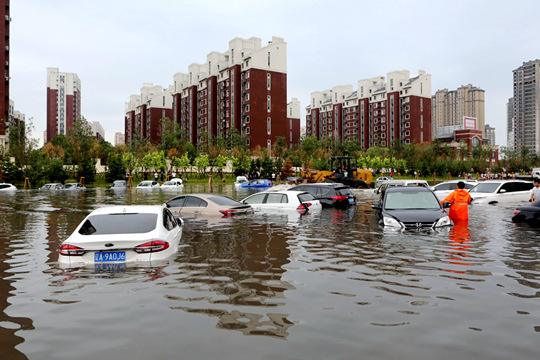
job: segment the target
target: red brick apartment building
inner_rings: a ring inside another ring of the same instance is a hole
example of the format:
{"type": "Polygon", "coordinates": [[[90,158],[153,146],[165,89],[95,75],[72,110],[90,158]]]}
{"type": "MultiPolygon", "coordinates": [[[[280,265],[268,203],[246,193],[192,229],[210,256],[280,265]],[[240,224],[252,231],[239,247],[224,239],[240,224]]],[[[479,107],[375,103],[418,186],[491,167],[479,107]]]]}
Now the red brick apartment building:
{"type": "Polygon", "coordinates": [[[55,136],[61,134],[65,136],[72,127],[75,120],[81,118],[81,82],[76,73],[67,73],[59,72],[59,68],[47,68],[47,117],[46,138],[47,142],[51,141],[55,136]]]}
{"type": "Polygon", "coordinates": [[[4,73],[0,80],[0,146],[4,147],[7,141],[6,132],[9,115],[9,82],[10,78],[9,71],[10,32],[10,0],[2,0],[0,4],[1,7],[0,12],[2,18],[0,21],[0,37],[3,42],[2,50],[0,52],[0,63],[4,65],[4,73]]]}
{"type": "MultiPolygon", "coordinates": [[[[224,52],[212,52],[207,55],[207,61],[202,64],[194,63],[188,66],[188,73],[175,73],[171,87],[171,117],[180,128],[184,137],[196,146],[208,142],[212,142],[219,137],[227,137],[234,129],[244,137],[251,148],[262,147],[270,148],[279,136],[285,137],[289,146],[299,141],[299,129],[290,134],[287,113],[287,85],[286,62],[287,44],[282,38],[274,37],[263,47],[259,38],[252,37],[248,39],[235,38],[230,41],[228,50],[224,52]]],[[[126,110],[126,142],[132,141],[134,129],[131,118],[137,115],[128,113],[136,108],[129,105],[126,110]]]]}
{"type": "Polygon", "coordinates": [[[135,139],[146,140],[153,144],[160,144],[162,136],[162,119],[167,118],[172,119],[173,117],[172,101],[172,88],[164,89],[161,86],[145,83],[142,87],[139,95],[131,95],[129,100],[126,104],[125,115],[125,140],[127,145],[135,139]]]}
{"type": "Polygon", "coordinates": [[[357,142],[365,149],[375,146],[389,147],[398,140],[404,143],[424,143],[431,142],[431,76],[422,70],[413,78],[407,70],[389,72],[386,77],[377,77],[358,81],[358,89],[354,92],[351,85],[337,86],[329,90],[312,92],[310,103],[306,109],[306,135],[314,136],[320,139],[329,138],[337,142],[350,141],[357,142]]]}

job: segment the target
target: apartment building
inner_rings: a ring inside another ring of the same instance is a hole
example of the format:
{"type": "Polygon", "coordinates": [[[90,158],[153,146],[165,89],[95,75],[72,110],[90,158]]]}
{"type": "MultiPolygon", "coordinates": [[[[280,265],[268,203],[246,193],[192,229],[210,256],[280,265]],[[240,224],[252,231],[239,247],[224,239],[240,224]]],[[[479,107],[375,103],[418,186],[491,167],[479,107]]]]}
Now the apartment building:
{"type": "Polygon", "coordinates": [[[81,118],[81,82],[77,74],[60,72],[58,68],[47,68],[47,142],[51,141],[57,134],[66,135],[73,125],[74,121],[81,118]]]}
{"type": "Polygon", "coordinates": [[[507,148],[511,150],[515,149],[514,148],[514,100],[513,98],[509,98],[506,106],[507,110],[507,148]]]}
{"type": "Polygon", "coordinates": [[[496,135],[495,128],[491,126],[488,124],[486,124],[484,128],[484,143],[487,145],[495,146],[496,144],[496,135]]]}
{"type": "Polygon", "coordinates": [[[125,138],[124,133],[118,132],[115,133],[115,138],[114,145],[116,146],[125,144],[125,138]]]}
{"type": "Polygon", "coordinates": [[[96,139],[100,140],[104,140],[105,138],[105,131],[103,127],[100,122],[96,121],[92,121],[94,122],[89,122],[90,127],[92,132],[92,134],[96,139]]]}
{"type": "MultiPolygon", "coordinates": [[[[251,148],[260,147],[270,147],[280,135],[289,140],[287,121],[287,81],[286,60],[287,44],[282,38],[274,37],[263,47],[259,38],[253,37],[248,39],[236,38],[230,40],[227,52],[212,52],[208,54],[205,63],[196,63],[189,65],[187,73],[176,73],[173,78],[173,120],[179,125],[183,135],[195,145],[212,142],[219,137],[223,138],[236,131],[244,137],[251,148]]],[[[288,140],[288,146],[294,142],[288,140]]]]}
{"type": "Polygon", "coordinates": [[[9,117],[9,86],[10,74],[9,69],[10,47],[10,0],[2,0],[0,4],[1,8],[0,13],[1,18],[0,23],[0,38],[2,41],[2,51],[0,51],[0,63],[4,65],[4,74],[0,78],[0,148],[6,148],[7,136],[7,129],[9,117]]]}
{"type": "Polygon", "coordinates": [[[435,95],[432,97],[433,137],[438,138],[446,137],[447,130],[451,128],[459,129],[463,129],[464,125],[464,117],[476,118],[476,129],[484,132],[485,126],[485,91],[470,84],[461,86],[455,90],[442,89],[436,91],[435,95]]]}
{"type": "Polygon", "coordinates": [[[524,148],[528,148],[529,150],[538,154],[540,153],[540,59],[525,62],[519,67],[513,71],[513,144],[513,148],[518,151],[524,148]]]}
{"type": "Polygon", "coordinates": [[[314,136],[320,139],[331,139],[338,142],[347,141],[357,142],[365,149],[375,146],[389,147],[396,141],[401,141],[405,143],[423,143],[431,141],[431,75],[420,69],[417,76],[411,78],[409,70],[388,72],[386,78],[381,76],[358,81],[358,87],[355,92],[350,85],[336,86],[329,90],[312,92],[310,104],[306,109],[306,135],[314,136]]]}
{"type": "Polygon", "coordinates": [[[137,139],[148,141],[153,144],[160,144],[162,136],[162,121],[164,118],[173,119],[173,104],[172,87],[165,89],[162,86],[146,83],[141,87],[140,94],[130,96],[129,100],[125,105],[125,117],[124,122],[126,143],[128,144],[137,139]]]}
{"type": "Polygon", "coordinates": [[[294,146],[299,144],[300,140],[300,109],[301,105],[299,100],[296,98],[292,98],[290,102],[287,105],[287,138],[286,140],[290,146],[294,146]]]}

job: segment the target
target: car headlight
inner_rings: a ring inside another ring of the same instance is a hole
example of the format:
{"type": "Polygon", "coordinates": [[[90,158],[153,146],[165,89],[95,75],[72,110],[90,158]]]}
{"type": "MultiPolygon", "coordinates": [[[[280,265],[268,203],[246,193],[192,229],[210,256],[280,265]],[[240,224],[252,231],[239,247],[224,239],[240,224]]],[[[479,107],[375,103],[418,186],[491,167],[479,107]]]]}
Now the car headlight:
{"type": "Polygon", "coordinates": [[[385,227],[401,228],[403,227],[401,223],[397,220],[394,218],[386,216],[383,217],[383,222],[385,227]]]}
{"type": "Polygon", "coordinates": [[[435,227],[441,227],[450,226],[453,224],[448,216],[443,216],[436,222],[435,227]]]}

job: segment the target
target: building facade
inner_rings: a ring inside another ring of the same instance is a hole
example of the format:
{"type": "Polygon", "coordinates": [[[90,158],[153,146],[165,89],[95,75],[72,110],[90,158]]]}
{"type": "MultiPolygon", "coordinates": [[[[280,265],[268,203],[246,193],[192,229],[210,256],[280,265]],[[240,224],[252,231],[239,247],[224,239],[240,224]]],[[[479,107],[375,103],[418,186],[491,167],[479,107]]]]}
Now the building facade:
{"type": "Polygon", "coordinates": [[[10,49],[10,24],[11,20],[10,15],[10,0],[2,0],[0,3],[1,8],[0,11],[1,16],[0,25],[0,37],[2,40],[2,51],[0,51],[0,63],[4,65],[4,74],[0,78],[0,148],[6,147],[7,137],[7,129],[9,117],[9,87],[10,73],[9,69],[10,49]]]}
{"type": "Polygon", "coordinates": [[[100,122],[96,121],[92,121],[94,122],[89,122],[90,127],[92,131],[92,135],[97,139],[100,140],[104,140],[105,138],[105,131],[103,127],[100,122]]]}
{"type": "Polygon", "coordinates": [[[358,87],[356,91],[349,85],[336,86],[329,90],[312,92],[310,103],[306,109],[306,135],[315,137],[319,139],[330,139],[337,142],[350,141],[358,143],[364,149],[375,146],[387,147],[398,141],[405,143],[426,143],[431,141],[431,75],[420,69],[417,76],[411,77],[408,70],[388,72],[386,78],[381,76],[358,81],[358,87]]]}
{"type": "Polygon", "coordinates": [[[490,126],[489,124],[485,124],[484,131],[484,143],[488,145],[495,146],[496,144],[496,137],[495,128],[490,126]]]}
{"type": "Polygon", "coordinates": [[[445,130],[451,127],[459,128],[463,129],[464,117],[469,117],[476,118],[476,129],[484,131],[485,127],[485,91],[469,84],[461,86],[455,90],[442,89],[437,91],[432,98],[432,107],[433,127],[432,132],[435,138],[442,138],[446,136],[445,130]]]}
{"type": "Polygon", "coordinates": [[[115,138],[114,145],[116,146],[125,144],[125,138],[124,133],[118,132],[115,133],[115,138]]]}
{"type": "Polygon", "coordinates": [[[173,76],[173,118],[185,138],[196,146],[207,143],[214,143],[217,138],[225,138],[235,132],[244,137],[250,148],[263,147],[270,148],[279,136],[285,137],[289,146],[299,141],[299,133],[294,132],[291,141],[287,112],[287,44],[282,38],[274,37],[265,46],[261,46],[261,39],[254,37],[248,39],[238,38],[231,39],[227,52],[209,52],[205,63],[189,65],[187,73],[178,73],[173,76]]]}
{"type": "Polygon", "coordinates": [[[296,98],[292,98],[290,102],[287,105],[287,141],[289,145],[294,147],[299,144],[300,140],[300,101],[296,98]]]}
{"type": "Polygon", "coordinates": [[[147,141],[153,144],[160,144],[162,137],[162,125],[164,119],[173,119],[173,105],[172,88],[165,89],[158,85],[154,85],[150,83],[145,83],[142,87],[139,95],[131,95],[128,102],[125,105],[125,116],[124,120],[125,136],[125,141],[128,144],[137,139],[147,141]]]}
{"type": "Polygon", "coordinates": [[[47,68],[47,75],[47,142],[51,141],[57,134],[66,135],[73,125],[74,121],[81,118],[81,82],[76,73],[67,73],[59,72],[59,68],[47,68]]]}
{"type": "Polygon", "coordinates": [[[528,148],[529,150],[538,154],[540,153],[540,59],[525,62],[519,67],[513,71],[513,107],[512,111],[513,115],[513,148],[518,151],[524,148],[528,148]]]}
{"type": "Polygon", "coordinates": [[[507,104],[507,148],[513,151],[514,147],[514,102],[513,98],[509,98],[507,104]]]}

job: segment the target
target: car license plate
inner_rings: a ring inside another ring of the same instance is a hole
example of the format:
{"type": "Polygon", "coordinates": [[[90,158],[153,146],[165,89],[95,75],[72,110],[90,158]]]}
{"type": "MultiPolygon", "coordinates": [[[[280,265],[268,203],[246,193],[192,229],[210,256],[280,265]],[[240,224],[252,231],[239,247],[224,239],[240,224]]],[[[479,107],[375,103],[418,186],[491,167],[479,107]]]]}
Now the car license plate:
{"type": "Polygon", "coordinates": [[[115,262],[125,262],[126,260],[126,256],[125,251],[105,251],[101,252],[96,252],[94,256],[94,262],[98,263],[115,262]]]}

